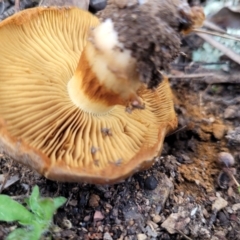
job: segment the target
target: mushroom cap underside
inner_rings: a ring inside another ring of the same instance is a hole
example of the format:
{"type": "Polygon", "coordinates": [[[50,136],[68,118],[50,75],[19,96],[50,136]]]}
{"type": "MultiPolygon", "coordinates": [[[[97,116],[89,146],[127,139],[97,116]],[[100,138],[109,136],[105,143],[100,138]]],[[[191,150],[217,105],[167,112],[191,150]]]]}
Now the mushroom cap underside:
{"type": "Polygon", "coordinates": [[[163,140],[167,133],[176,127],[177,121],[173,107],[171,90],[166,78],[154,92],[143,87],[139,91],[139,95],[145,104],[145,110],[136,109],[131,113],[126,112],[124,106],[116,105],[107,113],[101,115],[84,112],[73,104],[68,95],[67,84],[75,72],[81,53],[87,41],[89,29],[99,24],[98,19],[89,13],[76,8],[40,8],[25,10],[0,23],[0,119],[0,150],[16,160],[31,167],[51,180],[66,181],[82,181],[99,184],[112,183],[123,179],[137,171],[150,167],[162,148],[163,140]]]}

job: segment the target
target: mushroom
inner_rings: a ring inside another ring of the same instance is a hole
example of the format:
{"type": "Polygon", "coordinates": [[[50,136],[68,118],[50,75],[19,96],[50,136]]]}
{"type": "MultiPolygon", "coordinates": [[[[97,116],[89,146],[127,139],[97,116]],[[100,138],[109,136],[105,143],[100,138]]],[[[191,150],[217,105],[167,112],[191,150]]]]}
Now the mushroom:
{"type": "Polygon", "coordinates": [[[171,90],[166,78],[153,90],[148,89],[139,79],[136,69],[136,60],[131,56],[131,52],[127,50],[119,43],[111,21],[107,20],[100,24],[98,18],[85,11],[75,8],[39,7],[25,10],[14,15],[0,23],[0,131],[0,151],[19,162],[29,166],[47,178],[59,181],[81,181],[98,184],[114,183],[126,178],[136,172],[150,167],[154,163],[154,158],[160,154],[165,135],[177,127],[177,119],[174,111],[171,90]],[[126,106],[131,109],[136,108],[131,112],[126,111],[126,106]]]}

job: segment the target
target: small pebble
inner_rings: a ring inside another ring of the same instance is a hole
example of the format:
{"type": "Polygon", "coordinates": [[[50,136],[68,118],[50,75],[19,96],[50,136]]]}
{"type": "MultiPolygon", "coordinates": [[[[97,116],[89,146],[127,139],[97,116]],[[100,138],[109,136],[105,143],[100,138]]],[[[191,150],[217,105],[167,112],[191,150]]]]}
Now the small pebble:
{"type": "Polygon", "coordinates": [[[227,217],[224,212],[220,211],[218,214],[218,218],[221,226],[228,226],[229,225],[229,221],[227,217]]]}
{"type": "Polygon", "coordinates": [[[63,227],[67,229],[71,229],[72,228],[72,224],[71,221],[65,218],[64,218],[62,223],[63,227]]]}
{"type": "Polygon", "coordinates": [[[88,222],[90,219],[91,218],[89,214],[88,216],[85,216],[83,220],[84,222],[88,222]]]}
{"type": "Polygon", "coordinates": [[[157,179],[153,176],[150,176],[146,178],[144,182],[144,185],[145,189],[149,190],[153,190],[157,187],[158,183],[157,179]]]}
{"type": "Polygon", "coordinates": [[[88,205],[91,207],[95,208],[99,206],[100,197],[99,196],[95,194],[91,194],[90,196],[88,205]]]}
{"type": "Polygon", "coordinates": [[[105,8],[107,4],[107,0],[90,0],[89,9],[91,12],[95,13],[99,11],[104,9],[105,8]]]}
{"type": "Polygon", "coordinates": [[[147,236],[144,234],[138,234],[137,236],[137,240],[147,240],[147,236]]]}
{"type": "Polygon", "coordinates": [[[94,217],[94,221],[100,221],[104,219],[104,215],[99,211],[95,211],[94,215],[93,219],[94,217]]]}
{"type": "Polygon", "coordinates": [[[224,199],[222,197],[218,197],[212,205],[212,210],[214,211],[218,211],[224,208],[228,205],[228,202],[224,199]]]}
{"type": "Polygon", "coordinates": [[[230,153],[226,152],[222,152],[218,154],[218,159],[219,163],[220,163],[226,166],[226,167],[230,167],[234,165],[235,161],[233,156],[230,153]]]}
{"type": "Polygon", "coordinates": [[[224,118],[227,119],[231,119],[235,118],[237,114],[237,110],[236,106],[230,106],[226,108],[224,112],[224,118]]]}
{"type": "Polygon", "coordinates": [[[113,239],[110,234],[111,233],[105,232],[103,238],[105,240],[113,240],[113,239]]]}
{"type": "Polygon", "coordinates": [[[238,204],[234,204],[232,207],[233,211],[235,211],[235,212],[239,210],[240,210],[240,203],[236,203],[238,204]]]}
{"type": "Polygon", "coordinates": [[[160,215],[155,215],[153,218],[153,222],[155,223],[159,223],[161,220],[162,219],[160,215]]]}

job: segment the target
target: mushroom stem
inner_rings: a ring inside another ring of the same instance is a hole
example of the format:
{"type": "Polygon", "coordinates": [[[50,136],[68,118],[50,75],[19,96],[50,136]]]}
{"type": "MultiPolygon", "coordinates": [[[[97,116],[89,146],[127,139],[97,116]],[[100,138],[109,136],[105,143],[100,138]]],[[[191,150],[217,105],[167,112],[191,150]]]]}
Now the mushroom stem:
{"type": "Polygon", "coordinates": [[[74,75],[68,84],[68,89],[69,95],[74,104],[84,111],[87,112],[99,114],[107,112],[116,105],[131,106],[139,108],[143,105],[142,100],[137,96],[137,91],[142,84],[139,79],[138,73],[136,69],[136,60],[131,56],[131,52],[125,48],[118,40],[118,34],[114,29],[113,24],[110,19],[108,19],[93,30],[90,34],[90,38],[85,47],[81,55],[77,69],[74,75]]]}

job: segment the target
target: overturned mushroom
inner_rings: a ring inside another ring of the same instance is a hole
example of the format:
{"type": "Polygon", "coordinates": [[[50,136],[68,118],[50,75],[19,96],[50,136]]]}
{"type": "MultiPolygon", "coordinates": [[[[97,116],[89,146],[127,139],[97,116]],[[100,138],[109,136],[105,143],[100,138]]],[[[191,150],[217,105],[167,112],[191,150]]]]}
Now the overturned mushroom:
{"type": "Polygon", "coordinates": [[[117,42],[117,35],[114,31],[110,31],[113,27],[110,20],[100,24],[98,19],[87,12],[76,8],[46,8],[40,7],[23,11],[0,23],[0,118],[0,150],[21,163],[28,165],[49,179],[64,181],[82,181],[101,184],[115,182],[125,178],[137,171],[150,167],[153,162],[153,158],[160,153],[165,135],[176,127],[177,121],[173,107],[171,91],[166,78],[154,91],[149,89],[139,81],[138,74],[136,70],[136,61],[128,50],[123,51],[123,46],[117,42]],[[130,113],[124,110],[126,106],[134,106],[142,105],[145,109],[135,109],[130,113]],[[89,28],[95,28],[89,34],[89,28]]]}

